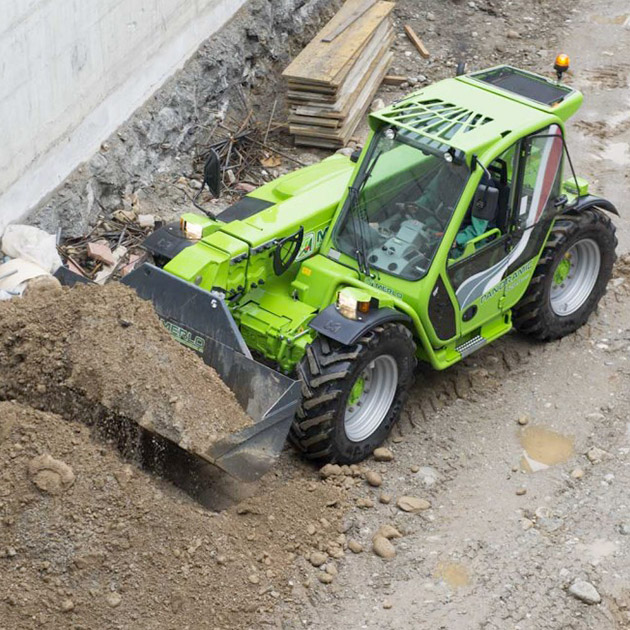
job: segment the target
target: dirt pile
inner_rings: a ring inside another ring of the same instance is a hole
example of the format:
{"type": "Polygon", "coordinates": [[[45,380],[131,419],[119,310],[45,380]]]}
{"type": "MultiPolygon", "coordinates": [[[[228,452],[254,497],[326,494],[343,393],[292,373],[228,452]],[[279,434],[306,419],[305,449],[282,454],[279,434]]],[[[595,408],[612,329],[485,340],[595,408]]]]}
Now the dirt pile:
{"type": "Polygon", "coordinates": [[[0,411],[0,627],[17,630],[24,628],[163,628],[186,627],[231,628],[259,627],[260,615],[272,610],[276,601],[291,601],[293,589],[290,581],[297,556],[308,558],[314,551],[326,549],[339,535],[341,490],[330,485],[302,479],[281,482],[274,476],[261,482],[259,494],[220,514],[205,511],[170,485],[126,463],[114,449],[91,440],[89,427],[10,402],[1,402],[0,411]]]}
{"type": "Polygon", "coordinates": [[[72,290],[57,288],[27,295],[24,299],[0,303],[0,399],[14,399],[69,418],[102,423],[108,415],[131,419],[150,431],[159,433],[182,447],[203,455],[213,442],[252,423],[237,402],[232,393],[213,370],[207,366],[191,351],[174,342],[160,323],[150,304],[140,299],[129,289],[121,285],[112,284],[104,287],[78,287],[72,290]]]}

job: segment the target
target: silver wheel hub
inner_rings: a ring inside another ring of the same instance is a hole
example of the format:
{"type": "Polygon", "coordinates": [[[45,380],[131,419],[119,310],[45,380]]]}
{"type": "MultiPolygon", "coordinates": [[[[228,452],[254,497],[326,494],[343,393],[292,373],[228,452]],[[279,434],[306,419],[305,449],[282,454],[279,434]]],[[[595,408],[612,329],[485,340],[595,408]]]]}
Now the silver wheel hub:
{"type": "Polygon", "coordinates": [[[594,288],[599,274],[601,263],[601,254],[598,243],[591,239],[583,239],[574,244],[565,254],[553,274],[557,274],[557,269],[563,264],[567,271],[560,276],[554,275],[552,282],[550,296],[551,307],[554,313],[559,316],[568,316],[579,310],[588,299],[594,288]]]}
{"type": "Polygon", "coordinates": [[[368,364],[355,381],[354,386],[357,390],[349,398],[346,408],[344,420],[344,427],[347,438],[353,442],[360,442],[371,436],[379,427],[388,413],[395,396],[398,384],[398,366],[396,360],[390,355],[381,355],[368,364]]]}

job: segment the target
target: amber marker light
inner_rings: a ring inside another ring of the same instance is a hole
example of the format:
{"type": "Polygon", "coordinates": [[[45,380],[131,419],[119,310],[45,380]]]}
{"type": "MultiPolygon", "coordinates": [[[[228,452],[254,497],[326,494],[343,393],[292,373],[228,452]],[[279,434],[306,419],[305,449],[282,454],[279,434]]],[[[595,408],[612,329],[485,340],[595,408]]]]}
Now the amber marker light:
{"type": "Polygon", "coordinates": [[[557,75],[559,81],[561,80],[564,73],[569,69],[570,63],[570,57],[566,54],[559,54],[556,58],[554,65],[557,75]]]}

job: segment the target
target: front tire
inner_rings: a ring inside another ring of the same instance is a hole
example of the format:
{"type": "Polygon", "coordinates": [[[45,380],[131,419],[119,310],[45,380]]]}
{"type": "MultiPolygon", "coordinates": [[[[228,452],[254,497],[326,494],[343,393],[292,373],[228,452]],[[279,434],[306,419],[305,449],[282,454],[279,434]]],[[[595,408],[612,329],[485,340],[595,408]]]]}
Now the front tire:
{"type": "Polygon", "coordinates": [[[615,250],[617,243],[614,225],[608,216],[593,207],[575,216],[567,215],[561,217],[556,221],[527,291],[514,310],[514,325],[519,331],[544,341],[556,339],[568,335],[584,325],[605,293],[616,257],[615,250]]]}
{"type": "Polygon", "coordinates": [[[416,348],[410,330],[400,323],[389,323],[377,327],[367,333],[354,346],[345,346],[324,337],[318,337],[307,349],[306,354],[298,366],[298,374],[302,383],[303,398],[290,434],[291,440],[308,459],[347,464],[362,461],[385,440],[394,424],[399,418],[413,380],[413,373],[416,363],[415,352],[416,348]]]}

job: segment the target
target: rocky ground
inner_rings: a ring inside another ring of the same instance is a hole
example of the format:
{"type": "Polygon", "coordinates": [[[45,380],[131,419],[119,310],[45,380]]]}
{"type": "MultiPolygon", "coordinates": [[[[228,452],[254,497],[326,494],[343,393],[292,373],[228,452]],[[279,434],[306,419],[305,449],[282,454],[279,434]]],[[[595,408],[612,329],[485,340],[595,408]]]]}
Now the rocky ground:
{"type": "MultiPolygon", "coordinates": [[[[46,582],[56,547],[40,543],[50,530],[50,540],[60,545],[64,537],[44,520],[33,525],[32,510],[63,509],[59,496],[51,497],[28,477],[34,458],[47,452],[74,468],[76,492],[95,487],[78,485],[91,474],[47,434],[23,440],[20,433],[0,443],[3,473],[0,584],[4,584],[0,628],[63,627],[165,627],[198,625],[222,614],[215,627],[438,629],[605,630],[630,627],[630,506],[626,489],[630,481],[630,317],[630,263],[620,263],[608,293],[589,325],[569,338],[543,346],[513,334],[442,375],[420,371],[408,410],[379,460],[366,462],[367,471],[330,468],[316,472],[287,449],[273,473],[260,484],[244,485],[222,481],[213,489],[229,509],[218,517],[136,467],[133,474],[141,479],[133,490],[148,497],[137,531],[128,521],[114,474],[100,471],[98,484],[117,489],[111,519],[95,541],[108,549],[108,559],[88,581],[75,566],[81,544],[46,582]],[[231,573],[221,573],[212,565],[220,551],[206,522],[223,522],[217,531],[236,545],[231,573]],[[278,571],[255,584],[249,579],[262,565],[248,554],[263,554],[264,549],[282,549],[278,571]],[[130,549],[121,551],[114,537],[118,521],[134,542],[130,549]],[[203,540],[193,561],[186,554],[196,535],[203,540]],[[142,559],[143,547],[159,549],[159,561],[142,559]],[[165,513],[181,519],[154,532],[165,513]],[[107,597],[116,592],[122,597],[111,613],[107,597]],[[24,543],[26,535],[39,536],[39,547],[24,543]],[[280,543],[294,536],[297,546],[290,549],[280,543]],[[146,591],[142,586],[143,572],[150,574],[146,591]],[[239,530],[251,518],[253,531],[239,530]],[[266,527],[271,522],[287,523],[286,527],[266,527]]],[[[630,37],[626,28],[629,7],[621,0],[559,7],[550,1],[474,2],[399,0],[396,11],[397,30],[409,22],[423,38],[433,57],[428,62],[421,60],[402,34],[397,40],[394,73],[408,75],[416,85],[452,74],[456,62],[465,57],[473,69],[503,62],[549,72],[557,50],[569,52],[574,62],[568,81],[586,92],[585,106],[571,123],[569,141],[578,169],[604,195],[618,204],[623,215],[617,221],[621,253],[630,250],[630,226],[622,204],[628,192],[628,123],[630,37]]],[[[113,498],[98,491],[82,509],[71,500],[61,524],[78,510],[81,523],[92,521],[113,498]]],[[[318,151],[293,151],[288,138],[278,138],[280,148],[307,163],[326,154],[318,151]]],[[[409,87],[383,88],[378,96],[387,104],[409,87]]],[[[125,465],[111,449],[105,449],[113,470],[125,465]]],[[[294,166],[283,161],[279,173],[294,166]]],[[[93,447],[82,441],[79,451],[93,447]]]]}

